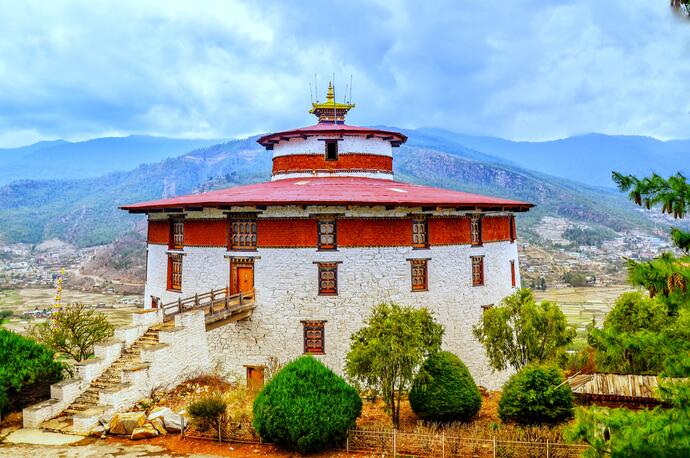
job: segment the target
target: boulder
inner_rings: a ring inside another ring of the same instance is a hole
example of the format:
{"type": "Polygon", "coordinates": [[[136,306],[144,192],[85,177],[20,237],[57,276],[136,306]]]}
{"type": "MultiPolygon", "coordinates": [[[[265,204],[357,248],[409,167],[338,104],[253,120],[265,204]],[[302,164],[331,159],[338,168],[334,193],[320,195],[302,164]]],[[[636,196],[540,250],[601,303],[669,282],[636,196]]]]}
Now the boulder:
{"type": "Polygon", "coordinates": [[[158,417],[151,420],[150,423],[161,435],[164,435],[168,433],[164,425],[164,420],[160,417],[158,417]]]}
{"type": "Polygon", "coordinates": [[[148,417],[149,421],[159,418],[162,419],[165,429],[170,433],[179,433],[182,429],[182,428],[186,423],[182,414],[176,413],[167,407],[157,407],[152,410],[148,417]]]}
{"type": "Polygon", "coordinates": [[[131,438],[133,440],[152,438],[158,436],[159,434],[158,430],[153,426],[149,423],[148,423],[136,428],[132,431],[131,438]]]}
{"type": "Polygon", "coordinates": [[[142,412],[128,412],[126,413],[116,413],[111,419],[108,430],[110,434],[119,435],[129,435],[133,433],[134,429],[143,426],[146,422],[146,415],[142,412]]]}

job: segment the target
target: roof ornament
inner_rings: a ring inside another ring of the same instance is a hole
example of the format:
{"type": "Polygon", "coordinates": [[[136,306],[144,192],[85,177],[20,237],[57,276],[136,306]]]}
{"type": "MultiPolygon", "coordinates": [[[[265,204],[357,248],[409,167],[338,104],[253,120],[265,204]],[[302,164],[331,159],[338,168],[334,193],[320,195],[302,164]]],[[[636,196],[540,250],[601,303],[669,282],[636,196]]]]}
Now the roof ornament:
{"type": "Polygon", "coordinates": [[[351,101],[340,103],[335,100],[335,90],[331,80],[328,87],[325,102],[312,102],[312,108],[309,112],[317,116],[319,123],[329,123],[344,124],[345,117],[349,110],[355,107],[355,104],[351,103],[351,101]]]}

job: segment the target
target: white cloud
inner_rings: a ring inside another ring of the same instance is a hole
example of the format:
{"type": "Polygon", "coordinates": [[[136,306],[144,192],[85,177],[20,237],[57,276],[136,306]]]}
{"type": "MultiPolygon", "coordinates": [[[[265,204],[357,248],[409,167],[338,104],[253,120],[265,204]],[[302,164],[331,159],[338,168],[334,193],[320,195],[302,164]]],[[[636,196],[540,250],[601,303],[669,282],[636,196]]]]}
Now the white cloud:
{"type": "Polygon", "coordinates": [[[405,127],[436,126],[464,132],[528,139],[552,138],[592,131],[688,138],[688,100],[683,91],[690,75],[690,23],[675,21],[663,2],[598,0],[542,2],[526,0],[506,3],[437,1],[427,2],[252,2],[220,1],[38,2],[4,4],[0,23],[0,147],[43,138],[83,138],[113,132],[183,136],[225,137],[304,125],[313,121],[308,113],[309,83],[316,71],[320,76],[320,93],[334,71],[341,92],[351,73],[354,78],[353,98],[358,105],[349,118],[352,123],[397,125],[405,127]]]}

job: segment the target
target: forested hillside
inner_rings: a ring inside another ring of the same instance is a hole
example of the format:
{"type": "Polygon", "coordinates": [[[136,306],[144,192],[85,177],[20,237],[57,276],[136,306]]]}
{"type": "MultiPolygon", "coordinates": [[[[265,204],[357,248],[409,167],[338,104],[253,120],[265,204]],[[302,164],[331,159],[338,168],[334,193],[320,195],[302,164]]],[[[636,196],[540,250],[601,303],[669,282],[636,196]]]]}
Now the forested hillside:
{"type": "MultiPolygon", "coordinates": [[[[22,180],[0,187],[0,235],[8,242],[20,241],[33,243],[52,238],[60,238],[84,247],[111,242],[117,235],[127,231],[140,216],[129,215],[117,208],[123,204],[266,180],[270,176],[271,154],[259,146],[253,137],[198,149],[187,154],[153,164],[143,164],[131,171],[111,173],[95,178],[76,180],[22,180]]],[[[411,131],[409,142],[397,150],[395,163],[397,179],[419,183],[530,201],[538,206],[520,220],[528,228],[540,215],[558,215],[608,227],[617,231],[634,225],[643,226],[649,224],[645,218],[618,194],[523,169],[481,152],[469,149],[459,142],[427,133],[417,136],[411,131]]]]}

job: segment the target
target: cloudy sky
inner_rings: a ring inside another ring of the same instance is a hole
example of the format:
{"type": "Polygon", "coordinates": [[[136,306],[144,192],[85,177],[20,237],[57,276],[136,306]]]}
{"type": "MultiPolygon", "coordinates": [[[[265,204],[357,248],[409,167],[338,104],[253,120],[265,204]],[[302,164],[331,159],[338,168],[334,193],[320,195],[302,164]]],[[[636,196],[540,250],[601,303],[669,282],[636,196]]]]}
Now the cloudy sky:
{"type": "Polygon", "coordinates": [[[16,146],[44,139],[66,138],[76,140],[108,135],[147,134],[182,137],[227,138],[311,124],[314,118],[308,114],[310,80],[318,73],[320,93],[333,73],[341,95],[351,74],[354,81],[352,97],[357,106],[348,119],[353,124],[410,127],[434,126],[469,133],[538,140],[591,132],[649,135],[661,138],[690,138],[690,22],[674,18],[666,0],[488,1],[246,1],[143,1],[19,2],[0,0],[0,147],[16,146]]]}

